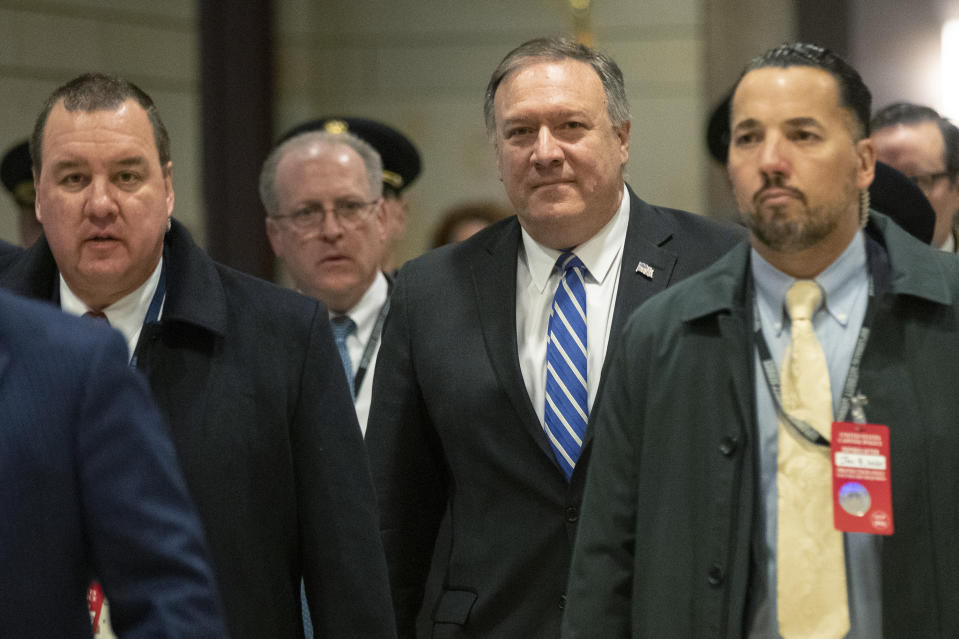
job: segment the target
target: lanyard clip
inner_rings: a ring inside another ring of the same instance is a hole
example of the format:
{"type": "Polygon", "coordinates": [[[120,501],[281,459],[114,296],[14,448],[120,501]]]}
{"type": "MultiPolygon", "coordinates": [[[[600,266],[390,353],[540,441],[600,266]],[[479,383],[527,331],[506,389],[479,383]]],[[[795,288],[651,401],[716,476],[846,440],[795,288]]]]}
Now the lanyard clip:
{"type": "Polygon", "coordinates": [[[861,424],[867,423],[864,411],[864,407],[868,404],[868,400],[866,396],[860,392],[850,397],[850,415],[854,423],[861,424]]]}

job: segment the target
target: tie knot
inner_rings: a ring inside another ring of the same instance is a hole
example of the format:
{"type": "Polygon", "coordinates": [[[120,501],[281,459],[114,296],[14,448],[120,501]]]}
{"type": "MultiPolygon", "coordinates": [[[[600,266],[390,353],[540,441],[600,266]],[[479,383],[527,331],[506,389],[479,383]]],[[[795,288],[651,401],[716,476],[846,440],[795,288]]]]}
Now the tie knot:
{"type": "Polygon", "coordinates": [[[332,318],[331,323],[334,337],[337,343],[341,343],[345,342],[346,338],[356,330],[356,323],[348,316],[343,315],[332,318]]]}
{"type": "Polygon", "coordinates": [[[818,284],[811,280],[797,280],[786,294],[786,302],[788,311],[792,321],[810,320],[822,301],[822,292],[818,284]]]}
{"type": "Polygon", "coordinates": [[[83,314],[83,317],[88,317],[100,321],[107,323],[109,326],[109,321],[105,313],[98,311],[89,310],[83,314]]]}
{"type": "Polygon", "coordinates": [[[587,272],[586,268],[582,261],[571,251],[566,251],[561,254],[557,260],[556,264],[556,268],[565,275],[567,273],[572,269],[581,269],[583,274],[587,272]]]}

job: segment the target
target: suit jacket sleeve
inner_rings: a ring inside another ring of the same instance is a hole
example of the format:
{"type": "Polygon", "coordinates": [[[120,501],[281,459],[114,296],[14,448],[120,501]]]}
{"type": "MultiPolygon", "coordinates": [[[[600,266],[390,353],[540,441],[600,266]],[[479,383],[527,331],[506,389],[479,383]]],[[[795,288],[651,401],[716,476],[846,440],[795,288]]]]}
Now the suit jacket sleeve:
{"type": "Polygon", "coordinates": [[[144,381],[127,367],[127,348],[118,334],[111,333],[109,342],[100,340],[93,355],[85,363],[85,383],[75,430],[77,464],[85,521],[95,575],[101,580],[110,603],[114,627],[119,636],[135,638],[200,637],[227,637],[201,526],[188,495],[166,427],[154,405],[144,381]]]}
{"type": "Polygon", "coordinates": [[[317,637],[344,637],[387,638],[395,636],[386,565],[377,525],[376,503],[366,451],[324,307],[317,303],[306,361],[300,384],[300,397],[291,432],[300,512],[304,578],[314,631],[317,637]]]}
{"type": "Polygon", "coordinates": [[[636,366],[630,366],[628,354],[635,346],[629,342],[627,329],[623,348],[618,349],[610,368],[595,422],[590,465],[586,480],[582,513],[574,550],[568,587],[568,600],[563,623],[563,639],[601,637],[610,639],[631,637],[631,603],[634,566],[638,460],[634,432],[638,413],[629,389],[638,387],[629,379],[636,366]]]}
{"type": "Polygon", "coordinates": [[[375,371],[372,408],[366,437],[381,513],[381,532],[390,572],[390,581],[399,637],[415,637],[416,618],[421,605],[438,528],[446,507],[448,484],[445,459],[418,383],[417,366],[425,364],[416,361],[414,346],[418,337],[429,340],[429,327],[416,327],[412,319],[418,303],[430,303],[423,300],[413,300],[411,293],[411,272],[408,267],[398,277],[391,300],[391,306],[375,371]]]}

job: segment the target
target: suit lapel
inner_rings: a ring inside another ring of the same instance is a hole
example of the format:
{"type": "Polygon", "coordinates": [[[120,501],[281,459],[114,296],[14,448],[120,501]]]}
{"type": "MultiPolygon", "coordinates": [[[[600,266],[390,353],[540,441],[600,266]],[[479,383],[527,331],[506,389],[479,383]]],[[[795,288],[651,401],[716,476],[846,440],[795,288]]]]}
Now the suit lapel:
{"type": "Polygon", "coordinates": [[[670,283],[678,256],[665,247],[673,237],[676,230],[670,219],[640,200],[629,188],[630,204],[630,216],[623,253],[622,267],[607,350],[607,357],[612,352],[627,319],[632,311],[654,294],[666,288],[670,283]]]}
{"type": "MultiPolygon", "coordinates": [[[[597,396],[601,395],[612,353],[619,347],[620,337],[627,319],[636,308],[656,293],[666,288],[671,281],[677,260],[677,255],[665,247],[674,236],[676,230],[670,219],[641,200],[627,187],[630,200],[629,220],[622,256],[621,271],[605,358],[597,396]]],[[[584,450],[592,438],[593,427],[588,427],[584,442],[584,450]]],[[[590,416],[590,424],[596,412],[595,406],[590,416]]]]}
{"type": "Polygon", "coordinates": [[[519,362],[516,326],[516,268],[520,238],[520,227],[515,217],[505,224],[499,235],[491,239],[473,260],[473,282],[478,304],[479,316],[488,355],[498,380],[523,425],[545,454],[555,462],[552,450],[527,393],[519,362]]]}

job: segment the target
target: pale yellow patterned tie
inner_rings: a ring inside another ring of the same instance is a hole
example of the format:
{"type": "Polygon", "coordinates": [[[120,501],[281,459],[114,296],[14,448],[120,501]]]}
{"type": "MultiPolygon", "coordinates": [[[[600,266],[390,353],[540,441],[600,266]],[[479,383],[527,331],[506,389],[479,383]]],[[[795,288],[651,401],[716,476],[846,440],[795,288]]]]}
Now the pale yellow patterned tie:
{"type": "MultiPolygon", "coordinates": [[[[779,423],[777,481],[778,498],[777,551],[777,591],[779,632],[784,639],[838,639],[845,636],[849,628],[849,620],[842,534],[834,528],[832,506],[830,452],[828,447],[812,444],[780,418],[779,423]]],[[[822,291],[814,281],[800,280],[791,287],[786,296],[787,307],[792,321],[792,342],[783,360],[781,378],[783,409],[795,418],[804,421],[829,440],[833,413],[829,376],[825,356],[813,330],[811,318],[822,302],[822,291]]]]}

